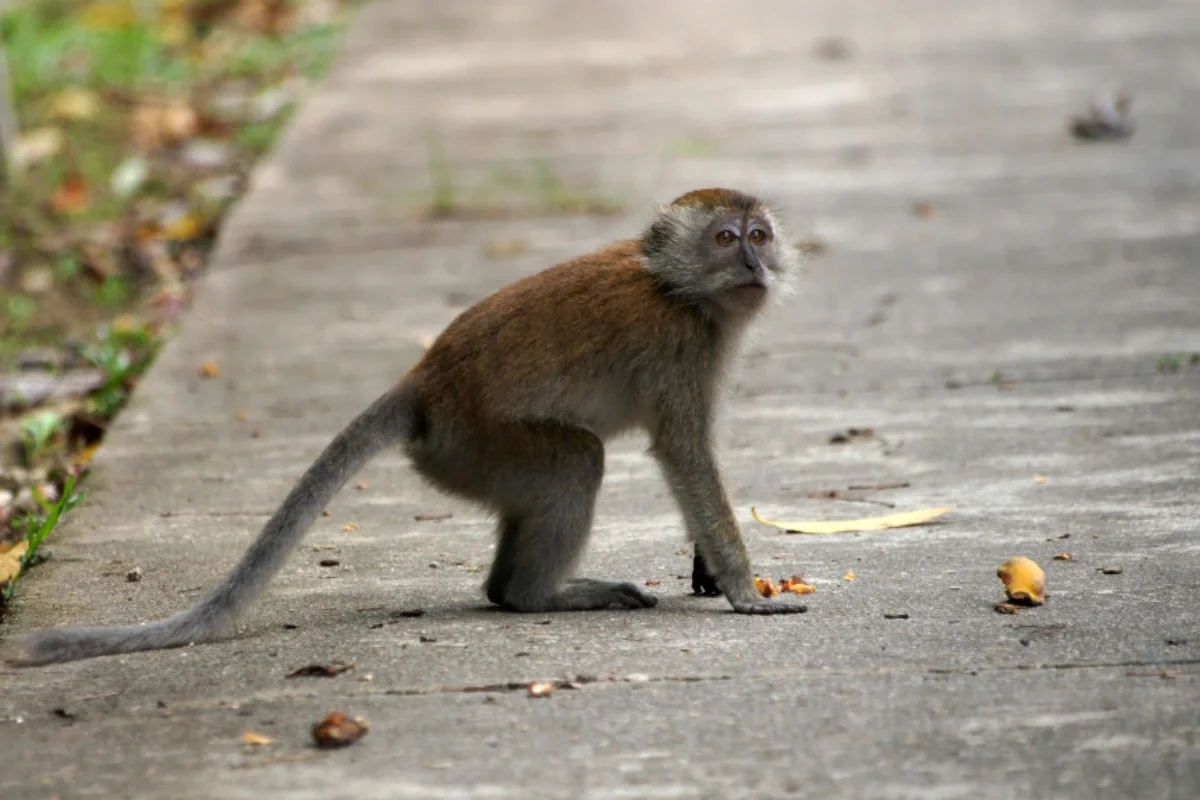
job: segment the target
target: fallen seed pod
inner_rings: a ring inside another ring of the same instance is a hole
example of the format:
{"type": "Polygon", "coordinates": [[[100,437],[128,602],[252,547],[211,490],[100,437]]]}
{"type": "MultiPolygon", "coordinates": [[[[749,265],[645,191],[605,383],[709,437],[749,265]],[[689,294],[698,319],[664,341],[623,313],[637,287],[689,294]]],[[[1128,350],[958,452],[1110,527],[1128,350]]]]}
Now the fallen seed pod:
{"type": "Polygon", "coordinates": [[[1042,605],[1045,600],[1045,576],[1043,570],[1031,559],[1020,557],[1006,560],[997,570],[997,574],[1004,584],[1009,602],[1025,605],[1042,605]]]}

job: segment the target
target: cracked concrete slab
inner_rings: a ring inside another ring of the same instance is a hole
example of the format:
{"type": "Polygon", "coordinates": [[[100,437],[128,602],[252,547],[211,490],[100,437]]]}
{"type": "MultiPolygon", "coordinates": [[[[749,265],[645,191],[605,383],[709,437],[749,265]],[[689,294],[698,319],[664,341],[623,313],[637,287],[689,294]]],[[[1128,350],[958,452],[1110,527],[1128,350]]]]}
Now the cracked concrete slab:
{"type": "Polygon", "coordinates": [[[422,343],[473,301],[519,277],[641,227],[654,203],[701,184],[732,184],[773,198],[800,235],[827,248],[808,260],[798,296],[767,322],[732,383],[720,439],[727,480],[759,572],[776,578],[800,572],[818,587],[803,617],[747,620],[687,593],[690,558],[663,483],[635,437],[611,449],[587,573],[643,582],[662,599],[653,611],[519,617],[487,609],[478,589],[493,546],[487,517],[420,484],[397,453],[380,457],[335,502],[235,637],[199,647],[0,673],[0,748],[0,797],[517,797],[1192,798],[1200,794],[1200,404],[1200,371],[1171,356],[1200,351],[1200,85],[1194,54],[1200,6],[1180,0],[1035,3],[754,2],[730,21],[728,3],[376,2],[362,9],[334,72],[306,103],[231,221],[184,331],[165,350],[98,454],[88,501],[56,535],[2,634],[67,623],[148,620],[184,607],[223,574],[311,459],[337,430],[419,356],[422,343]],[[788,536],[752,522],[749,509],[796,519],[883,513],[882,502],[900,509],[955,504],[941,525],[828,537],[788,536]],[[1135,87],[1136,136],[1118,145],[1077,145],[1065,135],[1066,116],[1116,82],[1135,87]],[[996,614],[998,563],[1023,553],[1048,571],[1050,602],[1012,617],[996,614]],[[308,726],[334,707],[368,719],[371,733],[349,749],[324,754],[308,746],[308,726]],[[430,137],[446,155],[463,217],[428,220],[430,137]],[[354,663],[338,678],[286,678],[306,663],[354,663]],[[821,499],[827,490],[892,483],[860,503],[821,499]],[[580,687],[530,699],[527,681],[581,678],[580,687]],[[617,214],[551,214],[557,204],[620,203],[617,214]],[[831,446],[829,436],[848,427],[872,427],[877,438],[831,446]],[[842,36],[850,57],[825,61],[815,43],[842,36]],[[196,370],[208,358],[221,363],[221,378],[202,381],[196,370]],[[247,729],[273,737],[265,749],[240,744],[247,729]]]}

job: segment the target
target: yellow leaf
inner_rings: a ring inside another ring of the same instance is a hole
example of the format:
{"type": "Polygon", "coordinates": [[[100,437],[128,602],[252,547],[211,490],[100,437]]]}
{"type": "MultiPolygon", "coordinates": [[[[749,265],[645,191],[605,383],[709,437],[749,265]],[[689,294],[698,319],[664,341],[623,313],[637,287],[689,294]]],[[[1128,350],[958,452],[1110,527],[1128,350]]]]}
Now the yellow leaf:
{"type": "Polygon", "coordinates": [[[0,552],[0,584],[11,582],[20,574],[21,566],[21,560],[29,546],[28,540],[23,540],[0,552]]]}
{"type": "Polygon", "coordinates": [[[73,457],[72,462],[75,466],[83,467],[89,465],[95,454],[99,449],[101,443],[97,442],[86,447],[80,451],[73,457]]]}
{"type": "Polygon", "coordinates": [[[875,517],[846,520],[818,521],[795,521],[771,520],[761,517],[755,509],[751,509],[754,519],[761,523],[779,528],[789,533],[814,534],[825,534],[883,530],[924,524],[940,517],[953,510],[954,506],[930,508],[875,517]]]}
{"type": "Polygon", "coordinates": [[[99,110],[100,102],[96,94],[86,89],[78,87],[68,87],[51,96],[48,102],[48,111],[51,117],[62,120],[87,120],[93,118],[99,110]]]}
{"type": "Polygon", "coordinates": [[[79,15],[80,24],[84,27],[96,31],[110,31],[119,30],[129,26],[137,21],[138,15],[130,2],[117,0],[89,3],[80,10],[79,15]]]}

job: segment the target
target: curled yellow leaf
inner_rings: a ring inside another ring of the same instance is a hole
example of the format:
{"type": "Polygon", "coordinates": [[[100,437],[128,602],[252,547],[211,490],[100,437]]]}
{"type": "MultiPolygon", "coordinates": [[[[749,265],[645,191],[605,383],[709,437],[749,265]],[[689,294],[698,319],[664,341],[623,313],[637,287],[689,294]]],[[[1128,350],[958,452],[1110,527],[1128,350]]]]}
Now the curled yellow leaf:
{"type": "Polygon", "coordinates": [[[955,506],[947,506],[896,513],[882,516],[845,520],[817,521],[800,521],[770,520],[759,515],[755,508],[750,509],[754,519],[760,523],[776,527],[789,533],[812,534],[825,534],[872,531],[920,525],[936,519],[953,510],[955,506]]]}

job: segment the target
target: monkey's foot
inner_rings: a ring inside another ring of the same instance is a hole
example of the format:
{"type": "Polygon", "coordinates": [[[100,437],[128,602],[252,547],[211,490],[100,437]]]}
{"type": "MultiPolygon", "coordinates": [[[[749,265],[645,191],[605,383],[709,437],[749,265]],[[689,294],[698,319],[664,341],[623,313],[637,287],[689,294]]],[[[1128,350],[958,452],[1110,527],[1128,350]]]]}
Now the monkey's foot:
{"type": "Polygon", "coordinates": [[[721,596],[722,592],[718,585],[714,576],[712,576],[702,555],[697,551],[694,556],[693,562],[692,585],[693,593],[698,596],[713,597],[721,596]]]}
{"type": "Polygon", "coordinates": [[[763,600],[750,601],[730,601],[735,613],[757,615],[805,614],[809,608],[805,605],[778,601],[763,600]]]}
{"type": "Polygon", "coordinates": [[[554,599],[556,607],[562,610],[598,610],[613,606],[631,609],[655,607],[659,599],[628,582],[611,582],[585,578],[570,579],[554,599]]]}

